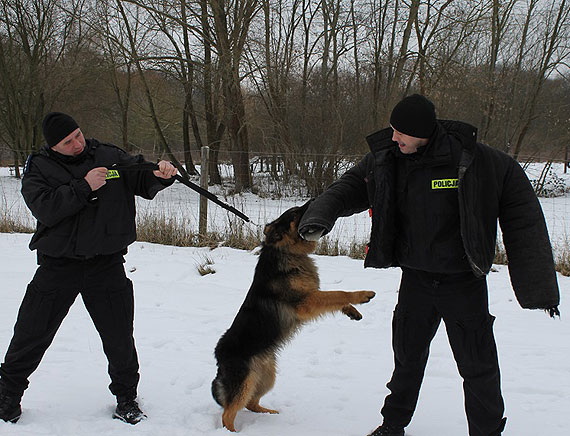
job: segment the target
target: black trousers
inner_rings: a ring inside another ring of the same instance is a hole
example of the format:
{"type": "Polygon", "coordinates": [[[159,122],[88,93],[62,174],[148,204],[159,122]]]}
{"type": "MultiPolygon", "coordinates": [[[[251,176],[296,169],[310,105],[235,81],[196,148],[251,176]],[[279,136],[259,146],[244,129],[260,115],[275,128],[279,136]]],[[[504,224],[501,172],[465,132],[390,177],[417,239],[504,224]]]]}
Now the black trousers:
{"type": "Polygon", "coordinates": [[[28,287],[20,307],[14,330],[14,334],[0,369],[0,383],[10,392],[21,395],[28,386],[28,378],[37,368],[45,352],[52,342],[57,331],[79,292],[101,338],[104,352],[108,360],[108,372],[111,379],[110,390],[115,395],[130,395],[135,392],[139,379],[139,365],[133,336],[134,302],[132,282],[126,277],[123,265],[124,260],[121,254],[100,256],[87,260],[80,260],[41,258],[40,265],[28,287]]]}
{"type": "Polygon", "coordinates": [[[488,312],[488,295],[486,279],[478,279],[471,272],[466,273],[443,275],[408,269],[403,269],[398,300],[393,319],[393,344],[395,367],[391,380],[387,385],[391,392],[386,398],[381,413],[386,421],[405,427],[411,421],[417,402],[429,353],[429,347],[442,319],[446,325],[447,334],[459,372],[464,381],[463,386],[467,419],[470,436],[493,436],[500,435],[505,423],[503,418],[504,406],[500,388],[500,377],[496,347],[492,327],[495,318],[488,312]]]}

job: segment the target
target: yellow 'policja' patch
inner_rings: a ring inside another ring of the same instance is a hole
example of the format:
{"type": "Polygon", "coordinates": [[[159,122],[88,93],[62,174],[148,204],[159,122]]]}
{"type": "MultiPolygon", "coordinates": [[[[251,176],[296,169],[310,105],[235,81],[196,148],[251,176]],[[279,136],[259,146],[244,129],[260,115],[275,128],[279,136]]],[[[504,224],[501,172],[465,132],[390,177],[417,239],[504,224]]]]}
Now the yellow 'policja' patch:
{"type": "Polygon", "coordinates": [[[458,179],[439,179],[435,180],[432,180],[431,187],[432,185],[432,189],[454,189],[458,188],[458,179]]]}
{"type": "Polygon", "coordinates": [[[106,180],[118,178],[120,177],[119,172],[116,170],[108,170],[106,177],[106,180]]]}

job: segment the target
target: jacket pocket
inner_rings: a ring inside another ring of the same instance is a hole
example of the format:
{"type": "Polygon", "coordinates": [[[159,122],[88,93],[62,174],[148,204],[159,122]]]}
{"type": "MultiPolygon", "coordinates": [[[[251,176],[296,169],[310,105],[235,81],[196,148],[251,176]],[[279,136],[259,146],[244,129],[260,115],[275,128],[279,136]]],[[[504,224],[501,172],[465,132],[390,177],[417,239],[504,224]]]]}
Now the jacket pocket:
{"type": "Polygon", "coordinates": [[[32,281],[28,286],[18,314],[16,329],[20,329],[28,334],[32,336],[42,336],[49,333],[50,326],[50,321],[52,321],[52,315],[54,308],[57,291],[41,292],[32,281]]]}
{"type": "Polygon", "coordinates": [[[469,319],[459,320],[452,326],[447,327],[455,358],[459,367],[464,372],[470,373],[474,371],[479,371],[485,368],[493,367],[497,365],[497,357],[496,346],[493,333],[494,316],[489,314],[486,316],[469,319]]]}

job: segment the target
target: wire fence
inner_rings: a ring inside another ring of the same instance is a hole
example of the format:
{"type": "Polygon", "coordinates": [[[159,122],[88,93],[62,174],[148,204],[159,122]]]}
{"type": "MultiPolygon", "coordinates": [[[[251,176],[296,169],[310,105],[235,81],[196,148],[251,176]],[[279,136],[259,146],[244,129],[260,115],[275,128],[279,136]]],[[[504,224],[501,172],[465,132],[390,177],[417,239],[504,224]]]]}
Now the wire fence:
{"type": "MultiPolygon", "coordinates": [[[[235,154],[225,151],[216,164],[221,183],[208,185],[208,189],[225,202],[246,214],[252,222],[245,224],[229,212],[212,203],[208,204],[206,223],[207,231],[223,233],[238,226],[243,226],[254,234],[261,235],[262,227],[290,207],[301,204],[318,193],[358,161],[363,155],[351,155],[302,153],[258,153],[250,152],[246,167],[232,164],[237,160],[235,154]],[[250,181],[246,188],[237,192],[235,186],[238,177],[250,181]],[[241,174],[235,173],[241,169],[246,172],[241,174]]],[[[555,251],[568,249],[570,218],[570,174],[563,160],[546,159],[537,154],[519,160],[538,193],[555,251]]],[[[198,232],[200,217],[200,196],[181,184],[177,183],[162,192],[152,201],[137,199],[138,215],[139,220],[157,216],[175,220],[178,226],[198,232]]],[[[33,228],[36,223],[25,205],[19,191],[20,181],[16,179],[13,166],[0,167],[0,216],[7,214],[17,217],[33,228]]],[[[366,212],[346,218],[340,218],[328,237],[341,247],[367,242],[370,230],[370,218],[366,212]]],[[[197,152],[194,161],[196,173],[190,177],[198,185],[203,166],[201,157],[197,152]]],[[[155,160],[165,156],[144,156],[149,160],[155,160]]]]}

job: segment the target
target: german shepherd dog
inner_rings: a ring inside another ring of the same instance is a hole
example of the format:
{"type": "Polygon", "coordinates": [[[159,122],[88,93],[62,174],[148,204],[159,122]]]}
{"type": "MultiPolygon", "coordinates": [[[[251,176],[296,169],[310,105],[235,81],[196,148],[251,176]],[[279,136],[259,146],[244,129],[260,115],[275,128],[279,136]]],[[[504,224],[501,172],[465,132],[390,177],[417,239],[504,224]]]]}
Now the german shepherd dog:
{"type": "Polygon", "coordinates": [[[236,432],[234,422],[238,411],[245,407],[251,411],[259,413],[279,413],[259,405],[260,398],[273,387],[276,377],[276,361],[277,353],[302,325],[327,313],[340,311],[353,320],[359,320],[363,317],[352,304],[368,303],[376,294],[371,291],[320,291],[318,273],[315,263],[308,255],[315,250],[317,242],[303,240],[298,233],[298,224],[309,203],[301,207],[293,207],[282,214],[279,218],[265,226],[263,242],[251,287],[230,328],[222,336],[214,349],[218,367],[216,376],[212,383],[212,394],[217,403],[223,407],[222,423],[229,431],[236,432]]]}

